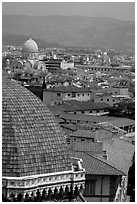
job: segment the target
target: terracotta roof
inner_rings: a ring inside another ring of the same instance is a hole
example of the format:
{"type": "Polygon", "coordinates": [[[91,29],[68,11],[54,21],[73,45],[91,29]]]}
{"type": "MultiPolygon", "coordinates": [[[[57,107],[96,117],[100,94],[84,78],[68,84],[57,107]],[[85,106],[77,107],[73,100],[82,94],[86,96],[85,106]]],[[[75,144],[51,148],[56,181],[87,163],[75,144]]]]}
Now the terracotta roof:
{"type": "Polygon", "coordinates": [[[61,130],[54,117],[50,112],[46,106],[34,95],[31,92],[14,81],[7,79],[7,77],[3,76],[2,97],[2,176],[14,177],[26,176],[49,173],[71,170],[71,166],[68,153],[66,141],[64,136],[61,130]]]}
{"type": "Polygon", "coordinates": [[[61,127],[67,129],[74,131],[76,131],[77,128],[75,124],[69,124],[71,123],[67,124],[60,124],[61,127]]]}
{"type": "Polygon", "coordinates": [[[89,100],[90,101],[83,101],[71,100],[69,101],[62,103],[64,104],[58,105],[54,105],[54,108],[57,109],[61,110],[65,112],[76,111],[83,111],[88,110],[86,111],[95,110],[103,110],[110,107],[108,104],[102,103],[93,103],[93,102],[89,100]]]}
{"type": "Polygon", "coordinates": [[[115,120],[111,120],[110,123],[114,126],[121,127],[126,126],[135,125],[135,120],[130,119],[126,118],[116,118],[115,120]]]}
{"type": "Polygon", "coordinates": [[[85,138],[94,138],[95,136],[95,132],[94,132],[90,130],[85,130],[79,129],[77,130],[71,134],[69,135],[72,137],[85,138]]]}
{"type": "Polygon", "coordinates": [[[62,86],[51,88],[45,90],[47,91],[51,91],[55,92],[70,93],[75,92],[76,93],[91,92],[91,90],[89,88],[85,87],[80,88],[73,85],[68,85],[70,86],[62,86]]]}
{"type": "Polygon", "coordinates": [[[99,175],[123,175],[125,174],[116,168],[108,164],[104,161],[103,161],[96,157],[87,153],[83,152],[71,152],[71,156],[75,157],[80,158],[83,160],[83,167],[85,168],[86,172],[86,174],[99,175]]]}
{"type": "Polygon", "coordinates": [[[118,127],[122,127],[126,126],[135,125],[135,121],[130,119],[119,117],[102,116],[96,116],[90,115],[78,114],[66,113],[62,113],[60,117],[66,120],[72,120],[79,121],[77,120],[81,121],[85,122],[84,121],[100,123],[104,122],[108,122],[114,126],[118,127]]]}
{"type": "Polygon", "coordinates": [[[123,172],[127,175],[128,174],[128,170],[131,165],[132,158],[135,150],[135,145],[129,142],[124,140],[125,139],[116,138],[112,138],[114,139],[108,140],[103,141],[103,149],[106,150],[107,154],[108,154],[108,158],[107,162],[108,162],[123,172]]]}
{"type": "Polygon", "coordinates": [[[108,116],[94,116],[90,115],[78,114],[66,113],[62,113],[60,117],[67,120],[74,120],[78,121],[76,120],[83,121],[95,122],[99,123],[104,122],[108,122],[112,123],[109,121],[112,121],[122,119],[124,120],[125,118],[112,117],[108,116]]]}

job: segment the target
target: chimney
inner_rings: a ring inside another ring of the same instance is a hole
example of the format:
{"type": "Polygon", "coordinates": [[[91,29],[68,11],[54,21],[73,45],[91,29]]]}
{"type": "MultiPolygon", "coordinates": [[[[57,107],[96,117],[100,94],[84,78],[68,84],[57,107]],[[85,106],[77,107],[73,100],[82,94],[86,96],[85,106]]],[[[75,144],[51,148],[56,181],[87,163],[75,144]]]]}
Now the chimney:
{"type": "Polygon", "coordinates": [[[106,161],[107,159],[107,154],[106,150],[103,150],[102,158],[103,157],[106,161]]]}

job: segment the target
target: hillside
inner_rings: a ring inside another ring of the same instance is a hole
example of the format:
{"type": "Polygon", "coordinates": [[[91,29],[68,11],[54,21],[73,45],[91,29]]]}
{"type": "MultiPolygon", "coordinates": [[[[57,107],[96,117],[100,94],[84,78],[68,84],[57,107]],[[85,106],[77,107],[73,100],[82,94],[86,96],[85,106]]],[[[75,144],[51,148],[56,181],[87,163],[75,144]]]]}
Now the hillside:
{"type": "MultiPolygon", "coordinates": [[[[2,37],[2,44],[5,45],[11,45],[22,46],[26,40],[28,40],[29,35],[28,37],[28,35],[24,35],[10,34],[3,34],[2,37]]],[[[61,45],[57,43],[47,42],[41,39],[37,38],[33,38],[37,43],[39,48],[50,48],[48,47],[52,48],[57,47],[55,48],[61,47],[61,45]]]]}
{"type": "Polygon", "coordinates": [[[28,36],[31,34],[33,38],[37,38],[46,41],[44,42],[59,44],[66,46],[92,47],[120,48],[129,49],[133,50],[135,46],[135,26],[134,22],[124,21],[118,19],[106,18],[83,17],[81,16],[33,16],[11,15],[13,16],[8,15],[4,15],[2,19],[2,34],[4,39],[3,43],[6,43],[6,35],[23,35],[28,36]]]}

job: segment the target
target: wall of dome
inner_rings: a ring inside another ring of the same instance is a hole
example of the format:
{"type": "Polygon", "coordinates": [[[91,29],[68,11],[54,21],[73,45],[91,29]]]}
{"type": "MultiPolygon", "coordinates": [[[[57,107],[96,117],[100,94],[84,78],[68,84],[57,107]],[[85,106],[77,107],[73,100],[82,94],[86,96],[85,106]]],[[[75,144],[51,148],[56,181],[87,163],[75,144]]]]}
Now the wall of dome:
{"type": "Polygon", "coordinates": [[[7,79],[7,77],[3,76],[2,97],[2,177],[15,177],[30,176],[34,175],[66,171],[71,170],[71,164],[69,158],[66,141],[64,136],[61,130],[54,117],[50,112],[46,106],[34,95],[28,90],[17,83],[11,80],[7,79]]]}

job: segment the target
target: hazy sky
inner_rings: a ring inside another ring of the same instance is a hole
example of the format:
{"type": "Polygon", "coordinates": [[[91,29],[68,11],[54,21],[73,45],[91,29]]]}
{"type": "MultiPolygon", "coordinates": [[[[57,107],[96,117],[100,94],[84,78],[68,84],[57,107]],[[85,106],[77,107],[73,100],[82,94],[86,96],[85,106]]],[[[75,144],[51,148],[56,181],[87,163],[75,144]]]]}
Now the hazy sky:
{"type": "Polygon", "coordinates": [[[2,14],[16,14],[31,15],[35,16],[56,15],[77,15],[86,16],[103,17],[107,17],[118,18],[124,20],[130,20],[134,21],[135,19],[135,3],[133,2],[3,2],[2,5],[2,14]]]}

